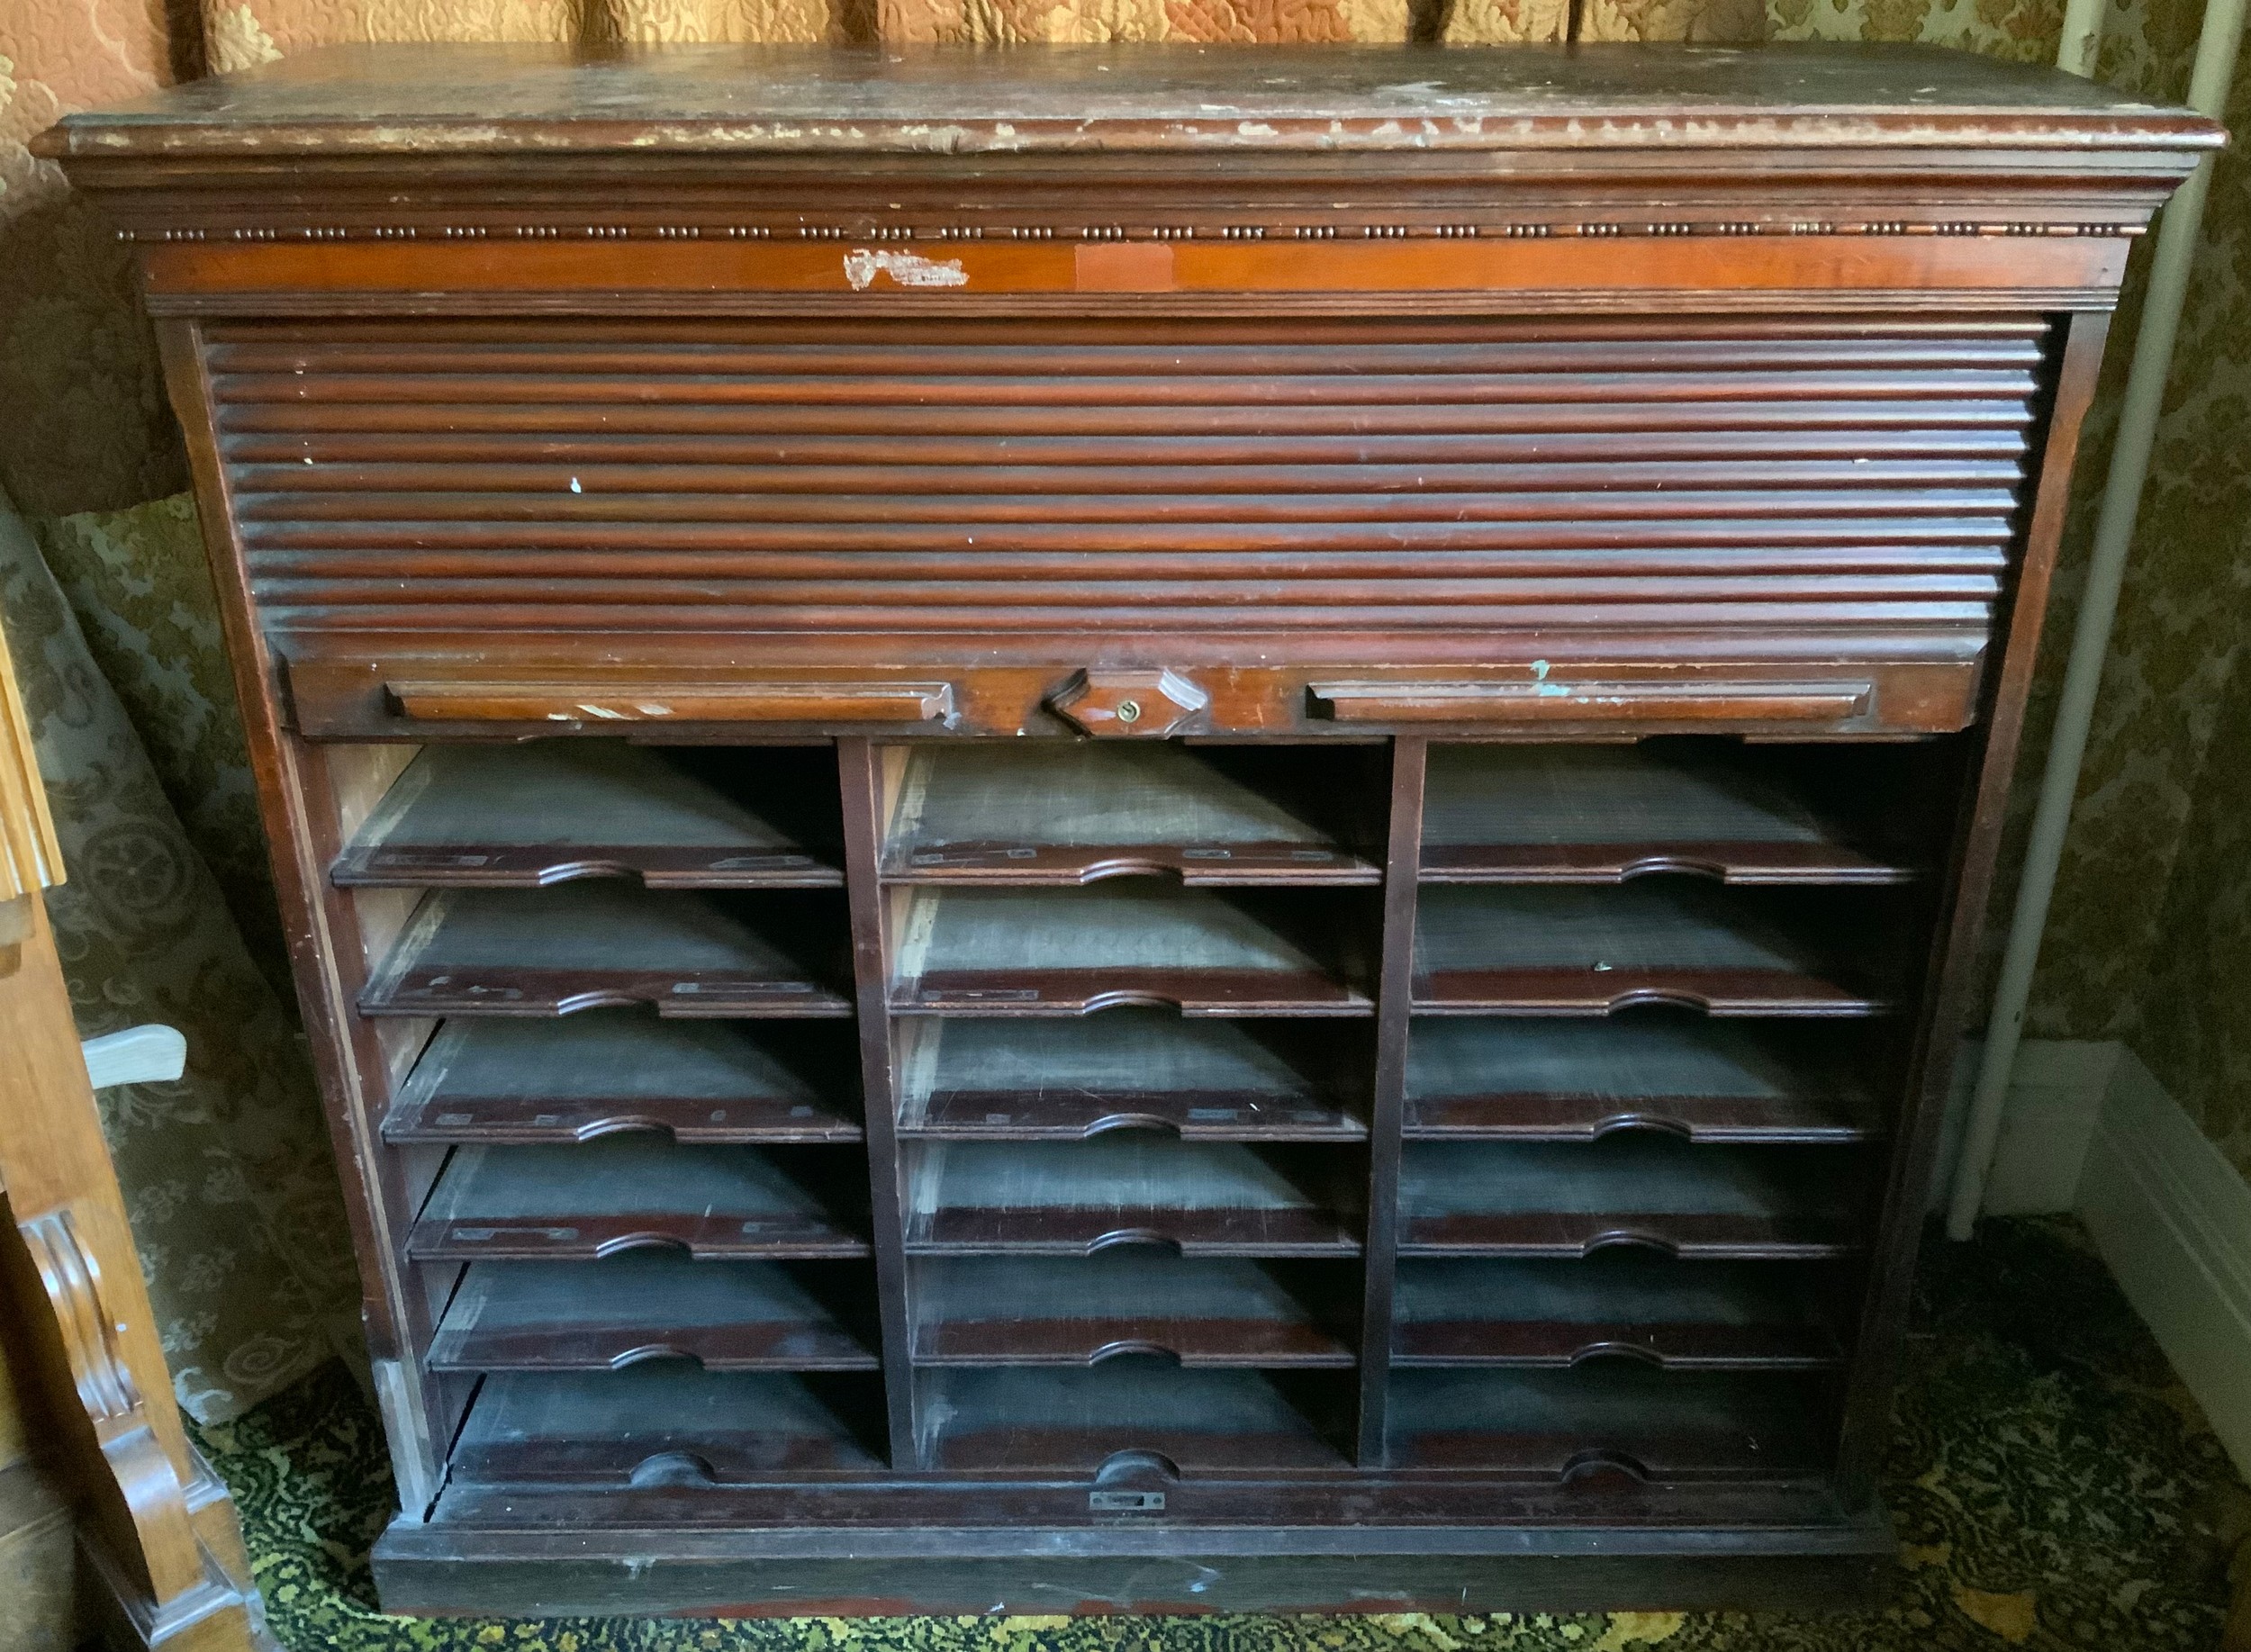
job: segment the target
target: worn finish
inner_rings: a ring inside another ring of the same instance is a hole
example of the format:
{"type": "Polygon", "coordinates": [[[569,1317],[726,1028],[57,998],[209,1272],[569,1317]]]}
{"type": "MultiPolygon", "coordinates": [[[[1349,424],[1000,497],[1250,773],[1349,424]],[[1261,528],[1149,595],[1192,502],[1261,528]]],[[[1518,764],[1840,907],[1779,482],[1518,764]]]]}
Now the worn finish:
{"type": "Polygon", "coordinates": [[[1887,1539],[1867,1495],[1951,1049],[2077,431],[2129,240],[2217,129],[2066,77],[1917,50],[1278,50],[1257,58],[1123,47],[1008,53],[341,50],[67,122],[47,141],[136,249],[190,441],[316,1053],[348,1162],[403,1512],[375,1557],[384,1602],[407,1609],[833,1611],[1783,1602],[1868,1587],[1887,1539]]]}

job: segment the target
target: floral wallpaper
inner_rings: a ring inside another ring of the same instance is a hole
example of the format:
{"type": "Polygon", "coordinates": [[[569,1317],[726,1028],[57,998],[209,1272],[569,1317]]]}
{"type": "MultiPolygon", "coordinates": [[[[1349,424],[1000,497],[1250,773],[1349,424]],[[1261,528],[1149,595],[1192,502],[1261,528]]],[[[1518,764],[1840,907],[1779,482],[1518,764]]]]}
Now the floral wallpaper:
{"type": "MultiPolygon", "coordinates": [[[[349,1270],[303,1056],[289,1034],[285,967],[180,451],[122,257],[25,140],[67,110],[129,95],[183,74],[238,69],[324,41],[365,40],[1056,41],[1171,39],[1235,43],[1440,39],[1460,42],[1794,39],[1924,41],[2030,62],[2053,59],[2062,0],[14,0],[0,6],[0,475],[39,537],[0,535],[0,603],[50,664],[59,813],[89,875],[71,886],[71,979],[90,1033],[157,1012],[188,1029],[196,1065],[176,1096],[119,1094],[109,1124],[190,1411],[219,1417],[315,1359],[349,1297],[349,1270]]],[[[2242,659],[2242,598],[2251,563],[2251,171],[2237,148],[2222,161],[2031,1017],[2038,1034],[2129,1038],[2251,1176],[2251,1031],[2225,994],[2251,961],[2251,781],[2239,756],[2251,732],[2251,663],[2242,659]]],[[[2144,91],[2181,95],[2200,8],[2197,0],[2111,0],[2102,77],[2144,91]]],[[[2114,349],[2090,436],[2020,785],[2018,826],[2036,776],[2123,372],[2114,349]]],[[[2243,85],[2230,122],[2251,137],[2243,85]]],[[[2131,336],[2132,291],[2116,338],[2131,336]]]]}

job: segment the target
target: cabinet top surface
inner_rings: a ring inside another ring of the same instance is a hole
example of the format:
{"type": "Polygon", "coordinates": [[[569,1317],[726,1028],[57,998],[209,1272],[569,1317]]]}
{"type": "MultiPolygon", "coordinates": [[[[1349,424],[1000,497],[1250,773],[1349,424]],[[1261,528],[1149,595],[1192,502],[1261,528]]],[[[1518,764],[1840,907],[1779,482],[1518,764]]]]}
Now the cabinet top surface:
{"type": "Polygon", "coordinates": [[[360,46],[321,49],[256,70],[194,82],[113,110],[71,115],[42,142],[43,152],[69,158],[255,155],[834,151],[955,154],[1166,149],[1383,150],[1562,149],[2201,148],[2219,142],[2219,129],[2189,112],[2133,100],[2072,76],[1934,48],[1795,44],[1744,49],[1673,46],[1212,48],[1178,46],[863,50],[810,47],[663,47],[594,51],[531,46],[360,46]]]}

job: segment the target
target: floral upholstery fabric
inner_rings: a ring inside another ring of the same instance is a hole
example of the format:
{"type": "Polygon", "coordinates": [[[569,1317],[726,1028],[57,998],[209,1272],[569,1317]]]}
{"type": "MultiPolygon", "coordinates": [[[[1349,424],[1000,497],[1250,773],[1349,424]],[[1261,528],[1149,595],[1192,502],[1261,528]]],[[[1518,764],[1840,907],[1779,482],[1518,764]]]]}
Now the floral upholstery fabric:
{"type": "Polygon", "coordinates": [[[200,1422],[223,1421],[358,1342],[352,1261],[308,1059],[291,1017],[251,959],[217,886],[179,822],[122,703],[99,668],[30,530],[0,497],[0,605],[69,879],[47,898],[81,1034],[89,1037],[151,1020],[177,1027],[188,1040],[187,1072],[176,1082],[105,1088],[98,1097],[180,1402],[200,1422]]]}

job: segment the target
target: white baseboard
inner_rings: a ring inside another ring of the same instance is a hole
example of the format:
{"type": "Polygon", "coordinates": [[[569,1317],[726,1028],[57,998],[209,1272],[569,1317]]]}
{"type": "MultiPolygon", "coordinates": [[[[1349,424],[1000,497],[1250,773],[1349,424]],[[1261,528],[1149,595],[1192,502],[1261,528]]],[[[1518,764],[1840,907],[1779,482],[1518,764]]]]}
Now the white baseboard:
{"type": "Polygon", "coordinates": [[[2078,1187],[2075,1208],[2133,1307],[2152,1330],[2182,1380],[2199,1401],[2237,1468],[2251,1476],[2251,1185],[2239,1175],[2138,1058],[2127,1050],[2116,1059],[2078,1187]]]}
{"type": "MultiPolygon", "coordinates": [[[[2020,1043],[2004,1108],[2002,1129],[1981,1208],[1984,1214],[2064,1214],[2072,1210],[2084,1164],[2108,1088],[2125,1047],[2117,1042],[2027,1039],[2020,1043]]],[[[1941,1170],[1932,1187],[1930,1211],[1941,1211],[1948,1201],[1983,1043],[1969,1039],[1959,1050],[1942,1130],[1941,1170]]]]}

